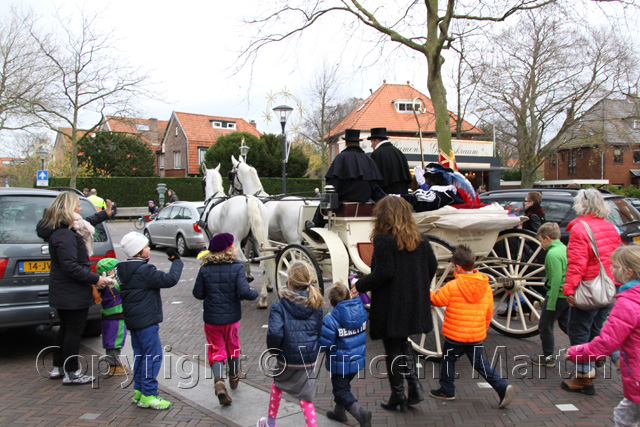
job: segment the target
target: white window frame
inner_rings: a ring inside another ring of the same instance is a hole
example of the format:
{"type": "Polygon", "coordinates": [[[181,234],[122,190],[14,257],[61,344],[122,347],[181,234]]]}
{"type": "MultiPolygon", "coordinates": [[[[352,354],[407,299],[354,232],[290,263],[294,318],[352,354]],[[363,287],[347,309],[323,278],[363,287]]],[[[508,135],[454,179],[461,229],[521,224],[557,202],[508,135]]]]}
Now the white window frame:
{"type": "Polygon", "coordinates": [[[222,128],[222,122],[216,121],[212,121],[211,123],[213,128],[222,128]]]}
{"type": "Polygon", "coordinates": [[[139,123],[135,125],[137,131],[149,131],[150,129],[148,125],[147,124],[143,124],[139,123]]]}
{"type": "Polygon", "coordinates": [[[416,113],[421,115],[421,110],[423,107],[422,103],[419,101],[414,102],[413,100],[395,100],[394,103],[397,112],[402,113],[413,113],[412,108],[416,108],[417,105],[416,113]],[[404,105],[404,110],[401,109],[400,105],[404,105]]]}
{"type": "Polygon", "coordinates": [[[236,129],[236,124],[234,123],[227,123],[227,128],[236,129]]]}
{"type": "Polygon", "coordinates": [[[632,122],[632,129],[635,130],[640,130],[640,119],[633,119],[632,122]]]}
{"type": "Polygon", "coordinates": [[[198,150],[198,165],[200,165],[203,163],[205,159],[205,155],[208,149],[209,148],[203,147],[199,147],[198,150]]]}
{"type": "Polygon", "coordinates": [[[174,169],[182,169],[181,164],[181,151],[175,151],[173,152],[174,158],[174,169]]]}

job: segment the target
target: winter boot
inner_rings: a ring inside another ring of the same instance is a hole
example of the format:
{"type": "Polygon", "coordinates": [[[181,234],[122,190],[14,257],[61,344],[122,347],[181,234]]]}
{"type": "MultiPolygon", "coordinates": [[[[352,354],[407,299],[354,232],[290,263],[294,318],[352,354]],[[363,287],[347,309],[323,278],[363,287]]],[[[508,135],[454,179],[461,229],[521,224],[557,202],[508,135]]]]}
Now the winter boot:
{"type": "Polygon", "coordinates": [[[346,411],[344,406],[338,403],[336,403],[334,408],[331,410],[327,411],[327,417],[330,419],[341,422],[346,422],[348,419],[346,415],[346,411]]]}
{"type": "MultiPolygon", "coordinates": [[[[372,413],[364,408],[357,402],[354,402],[349,409],[349,413],[354,416],[354,417],[359,423],[360,427],[371,427],[372,413]]],[[[346,421],[346,415],[345,418],[346,421]]]]}
{"type": "Polygon", "coordinates": [[[215,383],[214,388],[215,393],[218,398],[221,405],[228,405],[233,402],[230,396],[229,396],[225,386],[225,382],[223,378],[218,377],[214,379],[215,383]]]}
{"type": "Polygon", "coordinates": [[[561,383],[561,388],[567,391],[572,392],[582,393],[586,395],[595,395],[595,389],[593,379],[595,376],[595,369],[591,369],[591,371],[587,373],[582,373],[576,372],[576,378],[572,380],[566,380],[561,383]]]}
{"type": "Polygon", "coordinates": [[[411,406],[419,404],[424,399],[422,386],[420,384],[418,375],[416,371],[416,366],[414,354],[410,344],[408,341],[403,346],[403,350],[405,357],[406,368],[404,370],[404,374],[408,384],[408,399],[407,404],[411,406]]]}
{"type": "Polygon", "coordinates": [[[237,375],[229,375],[229,384],[231,389],[233,390],[237,389],[240,379],[240,377],[242,373],[239,371],[237,375]]]}
{"type": "Polygon", "coordinates": [[[404,393],[404,380],[402,374],[397,366],[392,369],[392,362],[396,357],[398,355],[387,354],[386,362],[391,390],[391,395],[388,400],[382,400],[381,405],[385,410],[394,410],[399,406],[402,412],[408,412],[407,398],[404,393]]]}

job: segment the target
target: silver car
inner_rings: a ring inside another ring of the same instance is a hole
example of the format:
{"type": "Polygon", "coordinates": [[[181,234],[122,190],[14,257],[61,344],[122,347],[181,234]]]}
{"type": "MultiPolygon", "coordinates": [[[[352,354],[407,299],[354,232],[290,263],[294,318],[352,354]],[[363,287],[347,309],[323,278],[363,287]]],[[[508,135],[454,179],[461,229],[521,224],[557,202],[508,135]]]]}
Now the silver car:
{"type": "MultiPolygon", "coordinates": [[[[35,326],[49,328],[59,323],[56,310],[49,306],[49,273],[51,263],[48,244],[36,235],[36,225],[43,217],[44,210],[51,204],[59,192],[50,190],[27,188],[0,188],[0,330],[16,327],[35,326]]],[[[115,253],[109,233],[104,224],[99,224],[95,226],[94,243],[94,255],[90,257],[93,272],[97,262],[104,257],[115,258],[115,253]]],[[[91,306],[84,334],[86,336],[96,336],[101,334],[101,305],[91,306]]],[[[96,213],[96,209],[90,201],[80,196],[81,214],[84,218],[96,213]]]]}
{"type": "Polygon", "coordinates": [[[203,250],[209,245],[205,234],[198,224],[200,216],[204,209],[204,202],[192,202],[180,201],[173,203],[161,210],[155,220],[148,222],[145,227],[144,234],[149,240],[151,249],[158,245],[176,248],[181,257],[191,254],[195,250],[203,250]]]}

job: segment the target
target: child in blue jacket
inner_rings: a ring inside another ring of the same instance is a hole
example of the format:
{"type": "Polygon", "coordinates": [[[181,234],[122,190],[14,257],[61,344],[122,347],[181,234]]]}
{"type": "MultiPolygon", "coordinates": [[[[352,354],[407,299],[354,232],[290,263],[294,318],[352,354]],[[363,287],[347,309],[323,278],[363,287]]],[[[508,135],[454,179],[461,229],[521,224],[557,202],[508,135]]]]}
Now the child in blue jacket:
{"type": "Polygon", "coordinates": [[[274,381],[271,388],[268,418],[262,418],[257,422],[258,427],[274,427],[283,391],[298,399],[304,415],[307,426],[316,426],[316,417],[313,402],[316,378],[313,371],[316,364],[319,348],[318,344],[322,323],[324,299],[318,290],[313,285],[315,278],[312,268],[307,262],[295,261],[288,267],[288,288],[280,291],[281,299],[272,306],[270,311],[267,336],[267,346],[269,351],[276,356],[277,366],[273,374],[274,381]]]}
{"type": "Polygon", "coordinates": [[[325,364],[331,375],[335,405],[334,409],[327,412],[327,416],[331,419],[343,422],[347,421],[346,411],[352,414],[361,426],[371,426],[372,413],[361,406],[351,392],[351,382],[359,371],[365,368],[366,344],[366,332],[367,314],[360,296],[351,299],[350,290],[341,282],[336,282],[329,291],[329,300],[333,310],[324,318],[320,341],[320,345],[327,353],[325,364]]]}
{"type": "Polygon", "coordinates": [[[204,300],[203,311],[204,328],[207,341],[207,349],[208,363],[212,368],[214,379],[214,391],[221,405],[227,405],[233,402],[226,389],[223,373],[225,361],[227,362],[229,373],[229,381],[232,391],[237,388],[241,374],[239,367],[240,344],[239,335],[239,322],[241,318],[241,299],[254,300],[258,297],[258,293],[249,286],[245,272],[244,263],[237,260],[237,249],[234,245],[234,236],[228,233],[220,233],[213,236],[209,243],[208,250],[197,256],[202,262],[192,293],[196,299],[204,300]]]}

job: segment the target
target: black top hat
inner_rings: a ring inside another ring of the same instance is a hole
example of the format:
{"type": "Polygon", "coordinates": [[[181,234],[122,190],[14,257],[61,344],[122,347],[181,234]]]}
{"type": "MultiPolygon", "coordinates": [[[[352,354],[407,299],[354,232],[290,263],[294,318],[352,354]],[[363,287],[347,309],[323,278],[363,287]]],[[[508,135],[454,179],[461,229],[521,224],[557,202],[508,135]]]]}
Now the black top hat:
{"type": "Polygon", "coordinates": [[[367,138],[368,140],[375,139],[379,139],[386,140],[388,139],[387,134],[387,130],[384,126],[379,128],[372,128],[371,131],[371,135],[367,138]]]}
{"type": "Polygon", "coordinates": [[[355,142],[359,143],[361,141],[360,136],[360,130],[356,129],[346,129],[345,132],[344,139],[347,143],[351,142],[355,142]]]}

